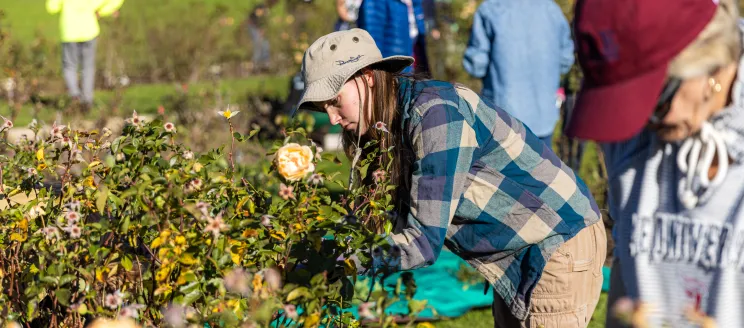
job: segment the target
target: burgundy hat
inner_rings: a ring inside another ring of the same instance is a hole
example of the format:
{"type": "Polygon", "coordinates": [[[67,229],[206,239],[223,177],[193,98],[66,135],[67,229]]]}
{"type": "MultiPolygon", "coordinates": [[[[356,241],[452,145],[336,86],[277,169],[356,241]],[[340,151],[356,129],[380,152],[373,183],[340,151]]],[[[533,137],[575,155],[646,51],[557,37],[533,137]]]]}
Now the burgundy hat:
{"type": "Polygon", "coordinates": [[[695,39],[713,17],[717,8],[718,0],[578,0],[574,24],[579,62],[585,77],[573,110],[569,117],[566,132],[567,136],[600,141],[618,141],[631,138],[645,126],[654,109],[665,82],[669,62],[695,39]]]}

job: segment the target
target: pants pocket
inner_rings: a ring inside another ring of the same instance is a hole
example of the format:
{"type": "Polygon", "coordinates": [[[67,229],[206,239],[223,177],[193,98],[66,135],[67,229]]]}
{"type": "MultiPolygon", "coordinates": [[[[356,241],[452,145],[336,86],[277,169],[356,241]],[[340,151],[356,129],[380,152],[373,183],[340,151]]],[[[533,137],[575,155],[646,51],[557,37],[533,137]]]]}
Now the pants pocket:
{"type": "Polygon", "coordinates": [[[525,326],[532,328],[572,328],[585,327],[587,323],[585,318],[587,317],[586,313],[587,309],[585,305],[572,311],[557,313],[546,313],[540,314],[538,313],[530,315],[528,319],[529,323],[525,326]]]}
{"type": "Polygon", "coordinates": [[[553,253],[545,267],[541,277],[534,289],[532,298],[534,303],[535,299],[560,297],[570,293],[571,288],[570,283],[571,262],[570,258],[565,252],[563,246],[553,253]]]}

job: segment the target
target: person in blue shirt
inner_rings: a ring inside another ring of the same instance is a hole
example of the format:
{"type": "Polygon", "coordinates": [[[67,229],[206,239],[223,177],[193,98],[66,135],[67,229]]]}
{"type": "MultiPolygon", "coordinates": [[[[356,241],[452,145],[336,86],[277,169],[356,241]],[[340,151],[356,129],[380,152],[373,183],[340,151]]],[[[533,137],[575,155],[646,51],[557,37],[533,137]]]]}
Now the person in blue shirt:
{"type": "MultiPolygon", "coordinates": [[[[426,26],[422,4],[422,0],[364,0],[361,5],[357,22],[358,28],[366,30],[372,37],[385,57],[398,55],[413,56],[415,43],[419,41],[419,35],[425,35],[426,26]]],[[[414,67],[407,67],[403,71],[407,73],[413,72],[414,67]]],[[[413,65],[418,68],[419,62],[413,65]]]]}
{"type": "Polygon", "coordinates": [[[463,64],[466,71],[471,75],[482,80],[482,96],[493,101],[495,105],[505,110],[528,126],[538,136],[550,146],[554,129],[559,117],[559,111],[556,107],[556,92],[559,87],[560,75],[568,72],[574,62],[574,46],[569,25],[560,8],[553,0],[487,0],[480,5],[475,14],[470,39],[464,55],[463,64]]]}

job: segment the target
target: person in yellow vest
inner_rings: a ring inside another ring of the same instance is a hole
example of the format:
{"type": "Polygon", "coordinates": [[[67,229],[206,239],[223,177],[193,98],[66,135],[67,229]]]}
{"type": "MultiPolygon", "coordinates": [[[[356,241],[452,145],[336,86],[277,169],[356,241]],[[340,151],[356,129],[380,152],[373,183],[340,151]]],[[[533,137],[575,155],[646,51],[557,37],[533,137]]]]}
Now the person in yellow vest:
{"type": "Polygon", "coordinates": [[[118,11],[124,0],[47,0],[46,7],[49,14],[60,14],[60,29],[62,48],[63,76],[70,96],[75,100],[80,101],[84,109],[90,108],[93,102],[93,95],[95,75],[95,61],[96,43],[100,30],[98,23],[99,18],[109,16],[118,17],[118,11]],[[77,71],[82,65],[82,92],[78,82],[77,71]]]}

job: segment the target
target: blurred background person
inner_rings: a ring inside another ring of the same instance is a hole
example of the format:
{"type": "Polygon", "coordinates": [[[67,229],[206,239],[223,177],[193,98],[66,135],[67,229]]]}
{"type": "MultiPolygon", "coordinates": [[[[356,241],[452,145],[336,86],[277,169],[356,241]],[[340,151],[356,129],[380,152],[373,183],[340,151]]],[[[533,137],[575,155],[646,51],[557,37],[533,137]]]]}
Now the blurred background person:
{"type": "Polygon", "coordinates": [[[247,22],[247,28],[253,43],[253,49],[252,60],[255,72],[259,73],[264,71],[269,68],[271,54],[269,42],[265,35],[266,20],[269,14],[270,5],[260,4],[255,6],[249,15],[247,22]]]}
{"type": "Polygon", "coordinates": [[[475,13],[470,39],[464,55],[463,64],[466,71],[474,77],[482,79],[482,96],[523,122],[550,147],[554,130],[559,117],[559,111],[556,107],[556,93],[559,87],[560,75],[568,72],[574,62],[574,48],[569,25],[560,8],[553,0],[487,0],[480,5],[475,13]]]}
{"type": "Polygon", "coordinates": [[[62,51],[63,75],[69,95],[72,97],[74,103],[80,103],[84,113],[92,107],[94,94],[95,74],[95,60],[97,39],[100,33],[98,18],[109,16],[118,17],[118,11],[124,0],[47,0],[46,5],[47,12],[53,15],[60,14],[60,37],[62,45],[62,51]],[[78,69],[82,69],[82,85],[78,84],[78,69]]]}
{"type": "MultiPolygon", "coordinates": [[[[357,23],[358,27],[367,31],[372,37],[381,51],[384,57],[399,55],[414,57],[414,46],[420,33],[425,34],[426,28],[421,0],[364,0],[360,9],[357,23]]],[[[407,67],[403,72],[408,73],[414,72],[414,67],[418,67],[419,63],[415,62],[413,67],[407,67]]]]}
{"type": "MultiPolygon", "coordinates": [[[[712,1],[640,0],[610,1],[586,0],[577,2],[575,27],[579,62],[585,77],[566,131],[569,136],[601,141],[608,175],[610,216],[614,219],[615,258],[612,269],[608,308],[633,310],[633,301],[644,306],[636,314],[650,327],[699,327],[695,318],[713,321],[719,327],[744,327],[744,247],[744,164],[744,81],[742,51],[742,26],[736,2],[729,0],[712,1]]],[[[626,327],[617,316],[607,314],[607,327],[626,327]]]]}
{"type": "Polygon", "coordinates": [[[336,0],[336,9],[338,16],[339,16],[335,26],[335,31],[341,31],[350,29],[356,27],[356,23],[358,15],[359,9],[362,4],[362,0],[336,0]]]}

